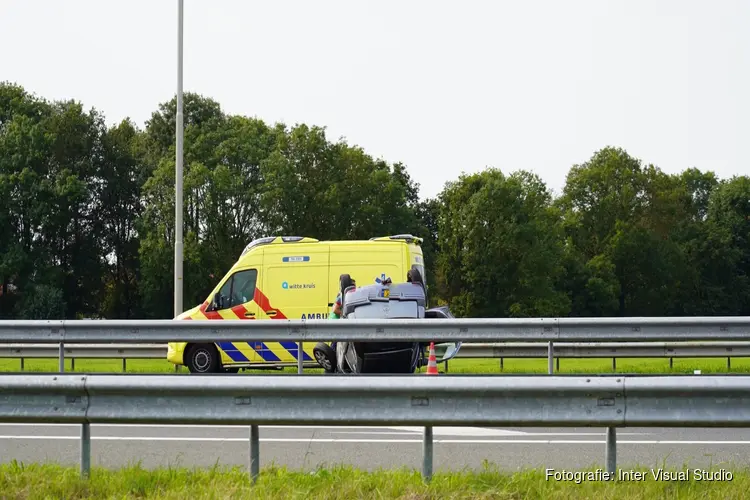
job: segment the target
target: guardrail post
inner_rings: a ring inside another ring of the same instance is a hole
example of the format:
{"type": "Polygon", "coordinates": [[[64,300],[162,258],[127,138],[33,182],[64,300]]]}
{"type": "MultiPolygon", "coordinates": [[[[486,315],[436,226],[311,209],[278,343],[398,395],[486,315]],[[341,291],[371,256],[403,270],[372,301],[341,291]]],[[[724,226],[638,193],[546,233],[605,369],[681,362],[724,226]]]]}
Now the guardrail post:
{"type": "Polygon", "coordinates": [[[122,361],[122,371],[125,372],[126,372],[126,364],[127,358],[123,358],[122,361]]]}
{"type": "Polygon", "coordinates": [[[303,342],[299,340],[298,345],[298,374],[303,374],[304,369],[303,364],[304,359],[303,342]]]}
{"type": "Polygon", "coordinates": [[[20,360],[20,370],[23,371],[24,371],[25,362],[23,357],[21,357],[20,360]]]}
{"type": "Polygon", "coordinates": [[[548,344],[548,374],[553,374],[554,370],[554,348],[553,343],[551,340],[548,344]]]}
{"type": "Polygon", "coordinates": [[[255,483],[259,474],[259,426],[254,424],[250,426],[250,473],[252,482],[255,483]]]}
{"type": "Polygon", "coordinates": [[[431,481],[433,470],[433,430],[432,426],[424,426],[423,445],[423,458],[422,473],[423,479],[427,482],[431,481]]]}
{"type": "Polygon", "coordinates": [[[59,346],[59,372],[61,373],[65,372],[64,355],[64,343],[60,341],[59,346]]]}
{"type": "Polygon", "coordinates": [[[605,458],[607,470],[610,474],[615,474],[616,470],[616,427],[608,427],[606,437],[606,454],[605,458]]]}
{"type": "Polygon", "coordinates": [[[80,457],[80,473],[82,478],[88,478],[90,475],[90,460],[91,450],[90,431],[90,423],[84,422],[81,427],[80,457]]]}

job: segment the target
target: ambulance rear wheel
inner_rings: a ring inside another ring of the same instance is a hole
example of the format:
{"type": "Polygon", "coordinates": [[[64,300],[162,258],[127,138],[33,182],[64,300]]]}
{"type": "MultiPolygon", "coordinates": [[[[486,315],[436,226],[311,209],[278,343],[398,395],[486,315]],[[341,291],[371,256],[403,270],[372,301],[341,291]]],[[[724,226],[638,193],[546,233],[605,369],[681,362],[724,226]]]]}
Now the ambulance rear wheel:
{"type": "Polygon", "coordinates": [[[213,344],[195,344],[190,346],[186,353],[186,357],[185,364],[191,373],[217,373],[219,370],[219,354],[216,348],[213,344]]]}
{"type": "Polygon", "coordinates": [[[336,363],[336,353],[331,346],[320,341],[313,349],[313,353],[318,364],[323,367],[326,373],[332,373],[335,371],[336,363]]]}

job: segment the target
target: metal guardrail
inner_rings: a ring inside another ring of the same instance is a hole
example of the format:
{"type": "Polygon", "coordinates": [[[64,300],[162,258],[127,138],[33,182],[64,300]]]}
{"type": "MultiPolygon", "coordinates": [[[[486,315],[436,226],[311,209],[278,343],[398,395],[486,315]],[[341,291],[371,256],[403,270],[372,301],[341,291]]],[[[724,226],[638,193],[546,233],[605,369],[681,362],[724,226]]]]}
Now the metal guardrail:
{"type": "Polygon", "coordinates": [[[575,342],[640,341],[659,342],[692,340],[715,341],[750,340],[750,317],[673,317],[629,318],[616,317],[612,318],[500,318],[454,319],[318,320],[274,320],[256,321],[234,320],[209,321],[159,320],[0,320],[0,343],[164,343],[178,341],[186,342],[331,341],[383,341],[540,342],[575,342]]]}
{"type": "Polygon", "coordinates": [[[130,423],[134,424],[249,425],[250,473],[254,482],[259,472],[259,425],[424,425],[422,474],[429,481],[433,470],[433,426],[516,426],[607,427],[606,466],[608,474],[616,471],[616,427],[750,427],[750,376],[456,376],[434,377],[393,376],[260,376],[234,377],[223,375],[188,377],[172,375],[0,375],[0,421],[10,423],[81,423],[80,474],[90,475],[90,424],[130,423]]]}
{"type": "MultiPolygon", "coordinates": [[[[612,342],[608,343],[555,343],[553,355],[559,371],[559,359],[569,359],[612,358],[615,371],[617,358],[670,358],[670,364],[674,358],[727,358],[727,366],[731,367],[731,358],[750,357],[750,342],[724,342],[624,343],[612,342]]],[[[121,359],[123,363],[123,371],[126,371],[128,359],[166,359],[167,349],[166,345],[156,344],[69,344],[64,347],[64,357],[72,360],[74,369],[76,359],[121,359]]],[[[533,359],[546,358],[549,353],[547,346],[536,343],[487,343],[483,344],[464,344],[456,357],[464,359],[499,359],[502,370],[504,359],[533,359]]],[[[0,358],[20,358],[22,371],[25,359],[44,359],[59,358],[59,347],[47,344],[0,344],[0,358]]],[[[436,349],[438,356],[442,356],[443,350],[439,345],[436,349]]],[[[276,366],[271,363],[265,363],[257,367],[276,366]]],[[[304,366],[317,367],[317,363],[310,363],[304,366]]]]}
{"type": "MultiPolygon", "coordinates": [[[[554,342],[617,342],[640,341],[656,342],[693,340],[714,341],[750,340],[750,317],[730,317],[566,318],[395,319],[375,320],[358,319],[333,321],[329,320],[277,320],[255,321],[233,320],[208,321],[164,320],[0,320],[0,344],[36,343],[59,344],[59,371],[64,373],[64,344],[69,343],[163,343],[176,341],[189,342],[258,342],[295,341],[301,353],[306,341],[392,341],[517,342],[522,341],[547,342],[548,374],[554,373],[554,342]]],[[[298,358],[298,374],[303,372],[303,356],[298,358]]]]}
{"type": "MultiPolygon", "coordinates": [[[[582,343],[555,343],[555,358],[608,358],[612,357],[625,358],[691,357],[750,357],[750,342],[741,342],[683,342],[661,343],[636,342],[582,343]]],[[[542,358],[547,356],[546,346],[535,343],[496,343],[494,344],[464,344],[457,357],[472,358],[542,358]]]]}
{"type": "Polygon", "coordinates": [[[590,358],[612,358],[612,369],[616,370],[616,359],[621,358],[669,358],[671,369],[674,358],[727,358],[727,369],[731,369],[731,358],[750,357],[750,342],[736,342],[674,342],[670,343],[650,342],[626,342],[590,343],[555,343],[553,353],[546,347],[537,343],[477,344],[464,344],[456,357],[473,359],[492,358],[499,358],[501,370],[504,358],[541,358],[552,356],[556,361],[558,371],[561,358],[585,359],[590,358]]]}

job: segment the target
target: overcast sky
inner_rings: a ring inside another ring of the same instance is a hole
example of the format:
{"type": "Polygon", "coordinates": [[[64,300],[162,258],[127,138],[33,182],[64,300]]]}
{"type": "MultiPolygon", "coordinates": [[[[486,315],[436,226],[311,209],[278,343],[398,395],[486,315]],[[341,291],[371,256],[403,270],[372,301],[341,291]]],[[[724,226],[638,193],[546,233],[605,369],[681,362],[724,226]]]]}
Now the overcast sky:
{"type": "MultiPolygon", "coordinates": [[[[185,0],[184,89],[215,98],[228,113],[256,116],[269,122],[302,123],[326,126],[330,140],[342,138],[389,162],[402,161],[422,187],[423,197],[437,194],[446,180],[493,165],[507,172],[524,168],[538,173],[555,192],[561,189],[567,169],[607,145],[622,146],[634,155],[671,173],[691,167],[714,171],[722,177],[747,173],[750,157],[750,85],[748,51],[750,47],[750,0],[678,1],[657,0],[415,1],[297,0],[293,1],[185,0]]],[[[46,98],[74,98],[103,111],[111,124],[129,116],[141,127],[160,102],[171,99],[176,89],[177,0],[0,0],[0,80],[10,80],[46,98]]]]}

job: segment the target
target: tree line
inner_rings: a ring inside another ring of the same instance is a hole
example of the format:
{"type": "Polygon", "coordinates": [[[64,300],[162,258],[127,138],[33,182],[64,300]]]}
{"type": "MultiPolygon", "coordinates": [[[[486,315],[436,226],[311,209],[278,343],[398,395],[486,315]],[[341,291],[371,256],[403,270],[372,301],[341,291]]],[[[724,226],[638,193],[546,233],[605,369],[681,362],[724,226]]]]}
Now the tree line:
{"type": "MultiPolygon", "coordinates": [[[[571,166],[561,195],[555,197],[538,175],[525,171],[506,172],[493,168],[454,179],[435,198],[423,199],[404,165],[373,158],[359,147],[327,139],[324,127],[266,123],[256,118],[228,114],[211,98],[187,92],[184,96],[184,307],[200,303],[236,260],[247,242],[266,235],[301,235],[324,239],[365,239],[378,235],[410,233],[423,237],[431,303],[448,304],[458,317],[750,315],[750,179],[746,176],[720,179],[712,172],[691,168],[669,175],[615,147],[603,147],[583,163],[571,166]]],[[[172,318],[173,294],[175,99],[160,104],[142,129],[128,119],[107,127],[103,114],[76,101],[51,101],[29,93],[21,85],[0,83],[0,317],[5,319],[172,318]]]]}

